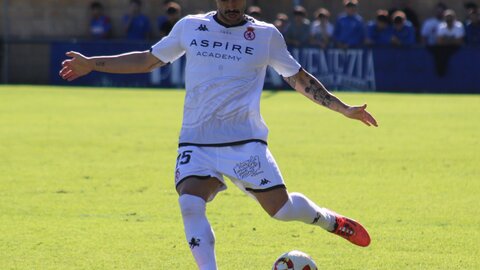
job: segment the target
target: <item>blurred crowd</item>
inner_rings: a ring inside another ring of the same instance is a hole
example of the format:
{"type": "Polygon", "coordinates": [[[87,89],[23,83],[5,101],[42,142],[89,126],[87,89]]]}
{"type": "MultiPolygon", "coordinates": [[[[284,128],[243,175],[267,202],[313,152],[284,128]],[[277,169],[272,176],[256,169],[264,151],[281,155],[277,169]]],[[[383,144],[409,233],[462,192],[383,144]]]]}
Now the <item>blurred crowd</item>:
{"type": "MultiPolygon", "coordinates": [[[[480,19],[478,6],[473,2],[468,2],[464,5],[467,16],[463,20],[459,19],[455,10],[449,8],[441,2],[432,7],[432,16],[421,23],[409,0],[397,1],[397,5],[387,10],[377,10],[375,18],[366,22],[358,11],[358,0],[343,0],[344,12],[333,18],[329,10],[321,7],[313,13],[313,18],[309,17],[307,10],[302,5],[295,5],[290,13],[278,13],[273,23],[284,36],[288,45],[296,47],[309,46],[324,48],[348,48],[366,46],[392,46],[396,47],[417,45],[421,44],[429,46],[438,45],[458,45],[480,46],[480,19]]],[[[146,15],[142,13],[142,0],[130,0],[128,10],[122,19],[124,37],[130,40],[147,40],[153,38],[160,38],[168,34],[174,25],[182,16],[182,8],[176,1],[163,1],[163,14],[157,18],[154,25],[146,15]]],[[[104,8],[101,2],[95,1],[90,4],[91,13],[90,34],[93,39],[107,39],[112,37],[112,25],[110,19],[105,13],[104,8]]],[[[251,5],[247,10],[247,14],[257,19],[263,20],[261,7],[251,5]]]]}
{"type": "MultiPolygon", "coordinates": [[[[153,38],[160,38],[167,35],[171,30],[177,21],[181,19],[182,13],[182,8],[177,2],[167,0],[163,1],[163,14],[156,19],[155,25],[153,25],[149,18],[142,11],[142,4],[141,0],[130,0],[127,12],[123,15],[122,19],[123,37],[129,40],[147,40],[153,38]]],[[[91,19],[90,20],[90,37],[93,39],[107,39],[112,37],[112,24],[110,18],[105,13],[103,4],[99,1],[95,1],[90,4],[91,19]]]]}

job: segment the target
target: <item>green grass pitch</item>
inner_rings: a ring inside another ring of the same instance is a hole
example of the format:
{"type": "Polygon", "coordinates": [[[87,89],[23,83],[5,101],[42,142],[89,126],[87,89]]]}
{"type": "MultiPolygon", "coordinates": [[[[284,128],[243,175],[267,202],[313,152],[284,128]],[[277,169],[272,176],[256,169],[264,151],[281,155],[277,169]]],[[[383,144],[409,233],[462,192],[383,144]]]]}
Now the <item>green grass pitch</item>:
{"type": "MultiPolygon", "coordinates": [[[[339,97],[351,104],[367,103],[380,124],[379,128],[370,128],[320,107],[295,92],[265,92],[262,102],[262,113],[270,129],[269,147],[275,156],[290,190],[304,193],[319,204],[359,220],[369,229],[373,241],[369,248],[359,248],[318,228],[298,223],[283,223],[269,218],[254,201],[241,193],[232,184],[209,205],[208,214],[216,234],[219,269],[267,270],[282,252],[298,249],[310,254],[322,269],[480,269],[480,95],[421,95],[366,93],[338,93],[339,97]]],[[[0,269],[196,269],[185,240],[173,182],[178,132],[180,127],[184,92],[175,90],[166,91],[16,86],[0,86],[0,269]]]]}

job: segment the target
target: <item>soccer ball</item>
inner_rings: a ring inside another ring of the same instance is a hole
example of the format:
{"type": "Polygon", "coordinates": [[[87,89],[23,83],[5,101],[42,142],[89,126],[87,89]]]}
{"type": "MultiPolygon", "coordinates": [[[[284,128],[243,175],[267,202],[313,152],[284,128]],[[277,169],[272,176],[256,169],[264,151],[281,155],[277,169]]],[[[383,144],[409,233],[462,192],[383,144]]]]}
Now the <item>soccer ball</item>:
{"type": "Polygon", "coordinates": [[[275,262],[273,266],[272,270],[318,270],[317,266],[310,256],[300,251],[294,250],[281,255],[275,262]]]}

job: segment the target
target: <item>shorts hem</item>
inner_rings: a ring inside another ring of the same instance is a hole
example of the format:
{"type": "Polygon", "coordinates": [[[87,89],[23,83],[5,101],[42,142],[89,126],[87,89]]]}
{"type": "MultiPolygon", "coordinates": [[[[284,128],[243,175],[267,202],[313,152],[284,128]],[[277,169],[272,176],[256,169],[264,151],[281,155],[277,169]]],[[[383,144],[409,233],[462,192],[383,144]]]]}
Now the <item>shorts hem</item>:
{"type": "Polygon", "coordinates": [[[214,176],[210,175],[206,175],[202,176],[198,175],[190,175],[188,176],[187,176],[178,181],[175,186],[176,186],[176,188],[182,183],[189,178],[194,177],[202,180],[210,178],[215,178],[214,176]]]}
{"type": "Polygon", "coordinates": [[[257,193],[267,192],[273,190],[281,188],[285,188],[287,187],[283,184],[274,186],[264,189],[259,189],[245,188],[245,190],[250,192],[257,193]]]}
{"type": "Polygon", "coordinates": [[[268,145],[266,141],[258,139],[252,139],[248,140],[239,141],[224,143],[213,144],[209,144],[191,143],[189,142],[179,143],[179,147],[191,146],[206,147],[224,147],[240,145],[249,143],[253,142],[257,142],[261,143],[265,145],[268,145]]]}

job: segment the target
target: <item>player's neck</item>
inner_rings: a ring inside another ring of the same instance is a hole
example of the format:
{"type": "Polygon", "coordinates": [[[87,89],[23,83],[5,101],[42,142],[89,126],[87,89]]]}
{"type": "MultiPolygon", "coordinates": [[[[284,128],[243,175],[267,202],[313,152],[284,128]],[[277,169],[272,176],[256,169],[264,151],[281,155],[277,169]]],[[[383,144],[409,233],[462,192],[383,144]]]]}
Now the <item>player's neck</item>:
{"type": "Polygon", "coordinates": [[[217,22],[218,23],[225,27],[229,28],[230,27],[234,27],[244,25],[247,21],[247,19],[245,15],[241,16],[241,18],[237,20],[229,20],[229,19],[224,17],[223,15],[218,12],[214,15],[214,18],[217,22]]]}

